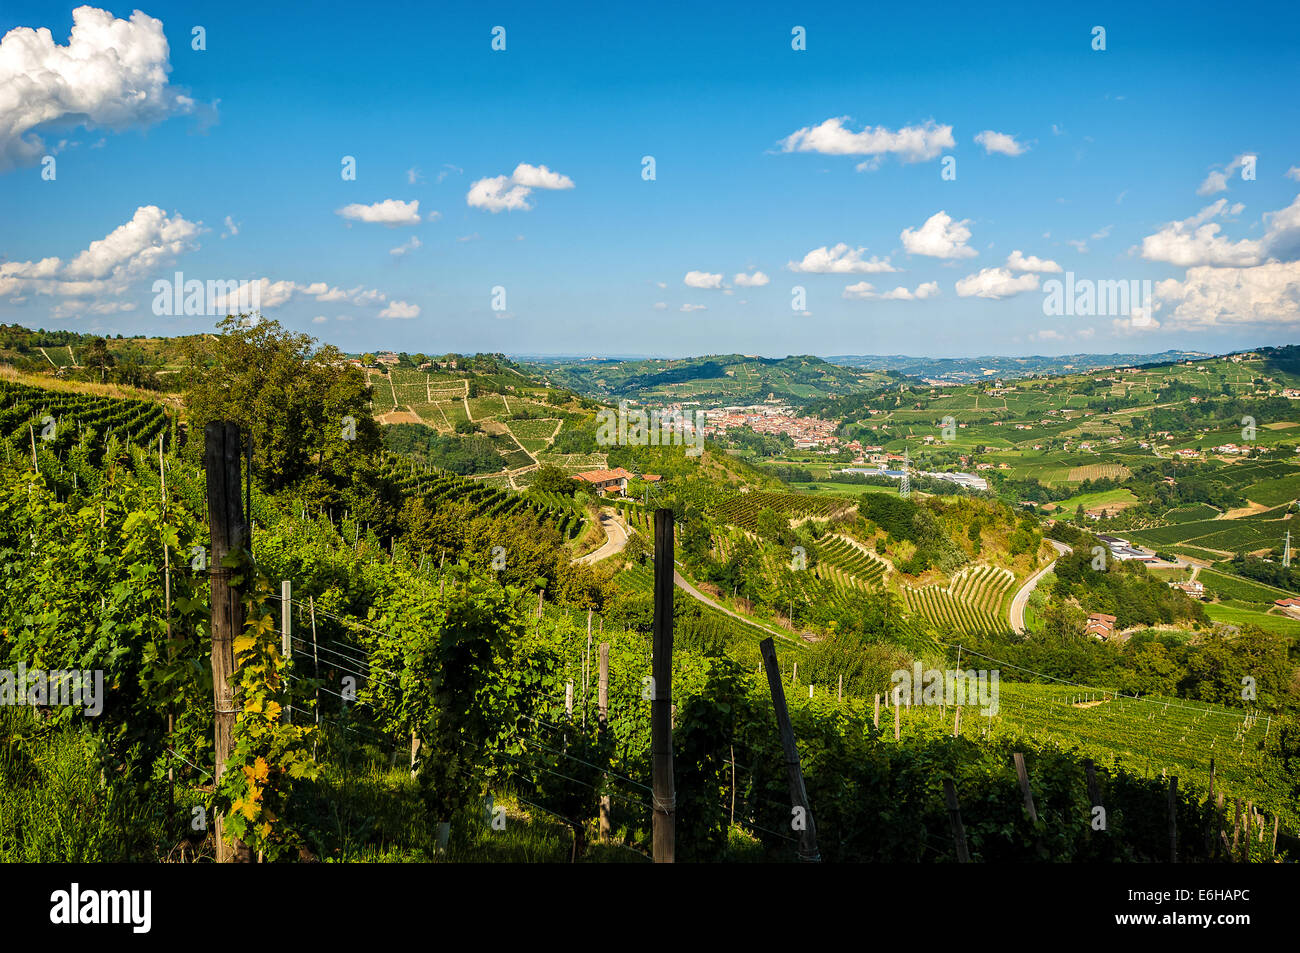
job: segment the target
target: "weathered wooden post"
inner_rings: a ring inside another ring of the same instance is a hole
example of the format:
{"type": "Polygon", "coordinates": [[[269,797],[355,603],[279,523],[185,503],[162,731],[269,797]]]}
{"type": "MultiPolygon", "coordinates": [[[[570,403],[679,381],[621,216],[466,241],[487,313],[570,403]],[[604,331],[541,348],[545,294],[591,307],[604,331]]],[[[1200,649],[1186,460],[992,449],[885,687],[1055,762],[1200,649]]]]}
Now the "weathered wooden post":
{"type": "Polygon", "coordinates": [[[672,656],[673,634],[674,560],[673,514],[671,509],[661,508],[655,511],[654,593],[651,722],[653,837],[653,858],[656,863],[673,863],[675,858],[675,786],[673,770],[672,731],[672,656]]]}
{"type": "MultiPolygon", "coordinates": [[[[214,698],[215,785],[220,783],[230,749],[236,712],[234,687],[230,682],[234,672],[233,640],[244,627],[244,613],[240,590],[230,583],[232,570],[222,565],[228,554],[236,554],[246,550],[247,530],[240,498],[240,430],[236,423],[213,421],[205,426],[205,462],[210,539],[209,573],[211,584],[211,658],[214,698]]],[[[217,862],[251,862],[251,851],[241,843],[227,844],[224,837],[224,817],[218,813],[214,821],[217,862]]]]}
{"type": "Polygon", "coordinates": [[[792,816],[803,822],[799,834],[799,860],[807,862],[820,862],[821,858],[817,847],[815,825],[804,783],[796,741],[789,718],[784,692],[772,638],[768,637],[760,643],[760,649],[767,675],[785,758],[792,806],[792,816]]]}
{"type": "Polygon", "coordinates": [[[944,778],[942,782],[958,860],[961,863],[970,863],[969,851],[954,784],[951,779],[944,778]]]}
{"type": "MultiPolygon", "coordinates": [[[[598,731],[602,736],[607,732],[608,723],[609,643],[603,641],[598,648],[598,731]]],[[[609,839],[611,827],[611,799],[609,795],[602,795],[599,804],[599,838],[603,843],[609,839]]]]}
{"type": "MultiPolygon", "coordinates": [[[[281,655],[286,664],[292,659],[291,629],[291,580],[282,580],[281,587],[281,655]]],[[[291,708],[287,703],[282,710],[282,721],[286,724],[291,723],[291,708]]]]}

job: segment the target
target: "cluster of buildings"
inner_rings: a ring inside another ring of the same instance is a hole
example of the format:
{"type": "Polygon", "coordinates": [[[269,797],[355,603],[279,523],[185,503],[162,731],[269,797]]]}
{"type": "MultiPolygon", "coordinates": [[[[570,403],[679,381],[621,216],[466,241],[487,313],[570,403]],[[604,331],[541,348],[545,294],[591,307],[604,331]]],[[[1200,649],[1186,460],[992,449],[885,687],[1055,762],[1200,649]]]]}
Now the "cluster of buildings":
{"type": "MultiPolygon", "coordinates": [[[[954,483],[967,488],[984,491],[990,489],[987,480],[974,474],[959,472],[941,472],[917,471],[918,476],[954,483]]],[[[874,476],[880,476],[901,480],[905,474],[905,470],[898,470],[881,468],[847,467],[837,471],[843,474],[874,476]]],[[[903,460],[901,455],[889,454],[890,459],[903,460]]]]}
{"type": "MultiPolygon", "coordinates": [[[[838,447],[841,441],[833,434],[838,424],[834,421],[811,417],[799,417],[787,406],[758,405],[745,407],[728,407],[706,411],[705,436],[734,428],[748,427],[757,433],[772,434],[785,434],[791,437],[797,449],[811,449],[824,446],[838,447]]],[[[849,449],[859,452],[863,449],[858,440],[843,445],[849,449]]]]}
{"type": "Polygon", "coordinates": [[[1098,534],[1097,538],[1108,547],[1113,558],[1122,561],[1134,560],[1145,563],[1154,563],[1159,561],[1155,553],[1136,546],[1131,545],[1129,541],[1118,537],[1102,534],[1098,534]]]}

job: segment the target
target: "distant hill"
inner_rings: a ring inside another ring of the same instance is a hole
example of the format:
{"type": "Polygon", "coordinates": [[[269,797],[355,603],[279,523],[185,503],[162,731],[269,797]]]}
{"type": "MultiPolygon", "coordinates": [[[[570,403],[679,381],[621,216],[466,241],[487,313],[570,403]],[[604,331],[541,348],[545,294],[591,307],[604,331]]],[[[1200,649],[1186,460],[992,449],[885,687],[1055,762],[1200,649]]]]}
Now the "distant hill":
{"type": "Polygon", "coordinates": [[[898,355],[839,355],[826,358],[828,362],[846,367],[880,371],[893,371],[910,377],[959,383],[995,377],[1011,379],[1037,375],[1057,375],[1120,366],[1171,363],[1186,360],[1197,360],[1213,356],[1205,352],[1170,350],[1155,354],[1078,354],[1058,356],[1009,357],[992,355],[970,358],[933,358],[898,355]]]}
{"type": "Polygon", "coordinates": [[[751,355],[729,354],[676,359],[651,359],[627,361],[591,358],[579,361],[538,363],[529,366],[533,374],[547,382],[601,400],[628,399],[649,402],[699,401],[708,404],[760,401],[770,398],[803,401],[880,389],[903,376],[888,370],[859,369],[832,363],[811,355],[765,358],[751,355]]]}

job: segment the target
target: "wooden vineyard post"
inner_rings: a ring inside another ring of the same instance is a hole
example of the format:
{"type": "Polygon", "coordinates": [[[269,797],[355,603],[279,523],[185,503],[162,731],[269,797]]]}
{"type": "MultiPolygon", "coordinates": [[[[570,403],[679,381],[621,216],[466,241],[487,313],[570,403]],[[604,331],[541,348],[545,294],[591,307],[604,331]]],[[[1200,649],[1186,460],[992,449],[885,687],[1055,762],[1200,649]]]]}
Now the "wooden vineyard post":
{"type": "MultiPolygon", "coordinates": [[[[1094,811],[1098,808],[1102,809],[1102,817],[1105,818],[1105,809],[1103,805],[1094,762],[1090,759],[1085,759],[1084,763],[1090,807],[1094,811]]],[[[1105,831],[1107,829],[1104,823],[1101,830],[1105,831]]],[[[1092,826],[1090,817],[1090,831],[1092,826]]]]}
{"type": "Polygon", "coordinates": [[[964,826],[960,814],[960,810],[953,781],[945,777],[942,782],[958,860],[961,863],[970,863],[970,859],[964,826]]]}
{"type": "Polygon", "coordinates": [[[957,739],[960,735],[960,726],[962,706],[956,705],[956,715],[955,713],[953,737],[957,739]]]}
{"type": "MultiPolygon", "coordinates": [[[[598,649],[598,730],[601,736],[607,732],[608,723],[609,643],[601,642],[598,649]]],[[[602,795],[599,802],[599,815],[598,828],[600,841],[605,843],[609,839],[611,827],[611,799],[609,795],[602,795]]]]}
{"type": "MultiPolygon", "coordinates": [[[[292,657],[291,614],[291,581],[282,579],[281,588],[281,654],[287,665],[292,657]]],[[[285,724],[291,723],[291,707],[286,704],[282,711],[282,719],[285,724]]]]}
{"type": "Polygon", "coordinates": [[[780,676],[773,639],[769,636],[759,644],[766,671],[786,763],[792,807],[792,815],[797,818],[801,815],[803,826],[800,831],[798,855],[800,860],[806,862],[820,862],[821,858],[817,847],[815,825],[804,783],[796,741],[789,718],[783,687],[780,676]]]}
{"type": "Polygon", "coordinates": [[[896,696],[894,699],[894,733],[896,742],[900,740],[901,736],[901,707],[899,704],[900,699],[896,696]]]}
{"type": "Polygon", "coordinates": [[[1168,824],[1170,859],[1170,863],[1176,863],[1178,859],[1177,834],[1177,809],[1178,797],[1177,793],[1178,781],[1177,776],[1170,776],[1168,790],[1168,824]]]}
{"type": "Polygon", "coordinates": [[[673,863],[675,858],[675,816],[676,808],[672,740],[672,669],[674,570],[674,523],[672,509],[660,508],[655,511],[654,536],[654,606],[652,636],[651,752],[652,758],[653,860],[657,863],[673,863]]]}
{"type": "Polygon", "coordinates": [[[1025,807],[1031,821],[1037,822],[1038,818],[1033,799],[1023,754],[1016,751],[1013,755],[1013,760],[1024,798],[1025,807]]]}
{"type": "Polygon", "coordinates": [[[874,725],[878,730],[879,726],[880,702],[880,694],[876,692],[874,703],[874,712],[873,721],[874,725]]]}
{"type": "MultiPolygon", "coordinates": [[[[234,688],[230,681],[234,671],[233,640],[244,627],[244,612],[240,590],[230,583],[232,570],[222,565],[228,554],[240,554],[246,547],[247,531],[240,499],[240,430],[236,423],[213,421],[205,426],[205,462],[210,540],[209,572],[211,583],[211,657],[214,697],[215,784],[220,784],[230,749],[236,712],[234,688]]],[[[251,862],[251,851],[241,843],[227,844],[224,837],[224,818],[219,812],[213,820],[217,862],[251,862]]]]}

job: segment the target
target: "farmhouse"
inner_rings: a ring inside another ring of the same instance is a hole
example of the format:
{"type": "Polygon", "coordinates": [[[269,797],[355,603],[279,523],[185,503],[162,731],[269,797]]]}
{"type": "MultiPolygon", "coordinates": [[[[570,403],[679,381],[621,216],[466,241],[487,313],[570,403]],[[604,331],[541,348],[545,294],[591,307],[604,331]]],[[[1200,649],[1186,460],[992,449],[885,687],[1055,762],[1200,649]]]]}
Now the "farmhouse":
{"type": "Polygon", "coordinates": [[[1085,630],[1086,634],[1105,639],[1113,635],[1116,616],[1103,613],[1093,613],[1089,615],[1085,630]]]}
{"type": "Polygon", "coordinates": [[[621,468],[587,471],[575,474],[574,478],[590,484],[602,496],[613,494],[618,495],[625,494],[629,479],[635,478],[633,473],[621,468]]]}
{"type": "Polygon", "coordinates": [[[1182,582],[1169,582],[1170,587],[1180,590],[1192,597],[1199,599],[1204,597],[1205,592],[1203,583],[1196,580],[1182,582]]]}

